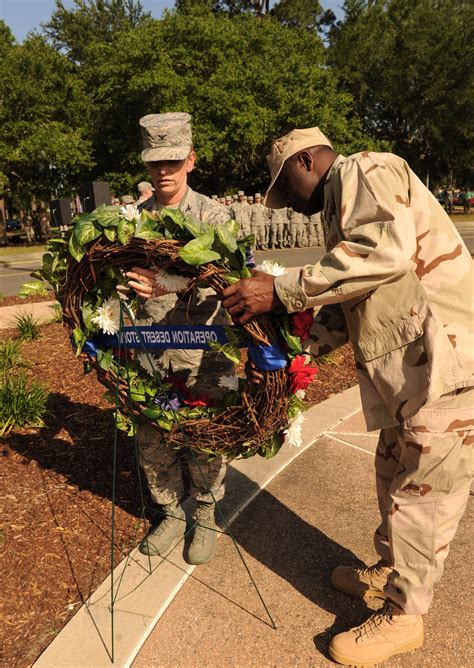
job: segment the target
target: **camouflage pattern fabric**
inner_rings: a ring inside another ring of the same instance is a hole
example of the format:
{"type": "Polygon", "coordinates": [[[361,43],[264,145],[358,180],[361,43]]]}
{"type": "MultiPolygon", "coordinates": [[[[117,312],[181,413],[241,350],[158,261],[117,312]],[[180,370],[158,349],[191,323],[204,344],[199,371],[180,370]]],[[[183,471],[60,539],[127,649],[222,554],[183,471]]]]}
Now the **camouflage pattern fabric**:
{"type": "MultiPolygon", "coordinates": [[[[317,264],[293,270],[275,279],[277,294],[290,312],[336,303],[340,303],[355,353],[364,413],[369,430],[397,426],[416,414],[423,406],[456,389],[474,385],[472,346],[473,321],[471,308],[473,287],[472,259],[457,230],[441,206],[402,158],[391,154],[365,152],[346,158],[338,156],[329,171],[325,184],[323,218],[327,253],[317,264]]],[[[308,344],[317,354],[319,341],[313,338],[308,344]]],[[[325,345],[330,335],[327,331],[325,345]]]]}
{"type": "MultiPolygon", "coordinates": [[[[181,501],[185,492],[183,477],[183,472],[178,450],[168,444],[157,439],[157,432],[151,427],[147,425],[140,426],[139,457],[140,463],[145,473],[152,498],[157,504],[162,505],[181,501]]],[[[193,452],[186,448],[186,459],[189,471],[191,484],[190,494],[198,501],[210,502],[222,500],[225,492],[224,484],[226,472],[225,458],[219,456],[213,458],[205,454],[193,452]]]]}
{"type": "Polygon", "coordinates": [[[284,248],[284,233],[285,225],[288,221],[287,208],[281,209],[271,209],[271,230],[270,243],[273,248],[284,248]]]}
{"type": "MultiPolygon", "coordinates": [[[[138,316],[138,324],[228,324],[227,312],[220,305],[213,290],[203,287],[194,289],[191,295],[181,298],[173,295],[147,300],[138,316]]],[[[165,350],[154,355],[164,373],[171,371],[197,394],[218,398],[222,393],[218,383],[221,375],[234,375],[234,365],[224,356],[211,351],[193,350],[165,350]]],[[[160,439],[159,433],[146,425],[140,425],[138,432],[140,459],[154,500],[160,504],[169,503],[168,499],[174,500],[182,497],[183,488],[181,464],[175,450],[160,439]]],[[[212,225],[222,224],[230,218],[227,208],[215,201],[188,188],[179,206],[180,210],[185,214],[212,225]]],[[[223,482],[225,475],[225,458],[220,456],[211,459],[208,455],[196,455],[211,487],[221,499],[224,492],[223,482]]],[[[191,493],[199,500],[212,501],[212,497],[205,497],[206,491],[199,468],[193,463],[193,454],[187,453],[192,486],[191,493]]]]}
{"type": "Polygon", "coordinates": [[[265,247],[266,243],[265,236],[265,221],[266,217],[265,212],[265,206],[260,203],[255,203],[251,205],[250,222],[250,231],[255,237],[256,247],[261,249],[265,247]]]}
{"type": "Polygon", "coordinates": [[[252,207],[245,201],[241,202],[236,200],[230,207],[230,211],[231,217],[239,223],[240,227],[240,238],[247,236],[251,233],[251,226],[250,224],[252,207]]]}
{"type": "Polygon", "coordinates": [[[289,218],[289,239],[290,247],[301,247],[302,245],[304,229],[303,226],[303,214],[290,209],[289,218]]]}
{"type": "Polygon", "coordinates": [[[378,500],[382,519],[374,538],[376,550],[394,569],[385,588],[386,595],[407,614],[423,614],[428,610],[433,596],[433,587],[441,578],[449,547],[468,502],[472,472],[472,446],[474,442],[474,388],[466,388],[450,393],[427,405],[411,418],[399,426],[382,430],[377,450],[375,463],[378,500]]]}

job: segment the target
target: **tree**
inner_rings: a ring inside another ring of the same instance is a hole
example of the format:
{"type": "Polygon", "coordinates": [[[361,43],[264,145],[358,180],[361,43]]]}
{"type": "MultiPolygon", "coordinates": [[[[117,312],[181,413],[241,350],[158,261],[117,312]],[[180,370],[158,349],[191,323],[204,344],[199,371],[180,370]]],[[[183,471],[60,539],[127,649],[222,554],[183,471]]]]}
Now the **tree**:
{"type": "Polygon", "coordinates": [[[55,47],[65,52],[72,61],[79,63],[86,61],[90,45],[94,42],[109,43],[115,39],[117,33],[123,30],[127,31],[140,26],[150,19],[150,13],[145,13],[139,0],[74,0],[74,7],[66,9],[63,4],[62,0],[56,0],[56,9],[53,13],[49,22],[43,25],[44,32],[55,47]]]}
{"type": "Polygon", "coordinates": [[[368,134],[393,141],[394,151],[406,158],[422,177],[441,178],[452,172],[461,180],[468,180],[474,164],[473,130],[474,122],[474,4],[459,0],[345,0],[345,20],[331,31],[330,61],[335,71],[341,76],[344,87],[354,96],[357,112],[368,134]]]}
{"type": "Polygon", "coordinates": [[[330,10],[323,10],[319,0],[281,0],[271,9],[271,14],[281,23],[290,27],[301,28],[321,31],[331,26],[335,20],[335,14],[330,10]]]}
{"type": "Polygon", "coordinates": [[[140,156],[139,118],[145,114],[169,111],[187,111],[192,113],[198,162],[193,177],[194,184],[205,192],[222,192],[231,187],[263,188],[267,183],[265,154],[269,152],[271,140],[295,127],[318,125],[334,139],[338,148],[350,151],[375,146],[361,131],[361,124],[353,115],[351,94],[339,90],[337,78],[325,65],[325,51],[322,41],[315,33],[283,26],[270,17],[258,21],[250,12],[231,17],[225,13],[214,13],[202,2],[185,11],[167,13],[162,21],[150,21],[142,28],[118,34],[114,42],[95,46],[88,66],[82,72],[94,111],[89,135],[94,143],[97,167],[93,177],[109,179],[115,187],[134,183],[146,174],[140,156]]]}
{"type": "Polygon", "coordinates": [[[71,71],[71,66],[63,56],[47,45],[42,37],[32,35],[22,45],[10,44],[4,51],[0,66],[0,172],[4,173],[9,191],[17,205],[29,205],[34,195],[44,199],[69,191],[81,174],[92,166],[91,143],[83,136],[82,125],[87,116],[87,105],[81,81],[71,71]]]}

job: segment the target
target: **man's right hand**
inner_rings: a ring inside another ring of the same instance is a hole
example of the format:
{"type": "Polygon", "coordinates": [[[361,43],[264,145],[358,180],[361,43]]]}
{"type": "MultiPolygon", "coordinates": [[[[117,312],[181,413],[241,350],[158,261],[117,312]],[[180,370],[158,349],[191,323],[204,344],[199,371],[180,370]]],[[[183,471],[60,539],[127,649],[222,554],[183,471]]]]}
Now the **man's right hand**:
{"type": "Polygon", "coordinates": [[[146,299],[163,296],[170,293],[168,291],[157,285],[155,280],[156,272],[152,270],[137,267],[133,267],[131,271],[127,272],[126,275],[129,279],[128,284],[137,294],[139,296],[146,299]]]}

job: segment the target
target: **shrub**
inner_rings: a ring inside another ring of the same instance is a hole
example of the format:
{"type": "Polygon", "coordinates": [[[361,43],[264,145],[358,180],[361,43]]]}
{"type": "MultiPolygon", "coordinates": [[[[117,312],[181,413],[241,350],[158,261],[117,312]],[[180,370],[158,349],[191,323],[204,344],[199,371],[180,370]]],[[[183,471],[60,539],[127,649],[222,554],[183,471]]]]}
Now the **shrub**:
{"type": "Polygon", "coordinates": [[[63,310],[61,304],[57,303],[53,306],[54,311],[54,315],[52,317],[50,321],[50,323],[62,323],[63,319],[63,310]]]}
{"type": "Polygon", "coordinates": [[[15,427],[31,428],[44,426],[43,418],[47,412],[47,403],[49,394],[41,385],[34,381],[29,382],[24,375],[13,375],[2,380],[0,387],[0,436],[5,436],[15,427]]]}
{"type": "Polygon", "coordinates": [[[18,294],[19,298],[26,298],[30,296],[47,296],[48,292],[46,285],[41,281],[30,281],[23,283],[18,294]]]}
{"type": "Polygon", "coordinates": [[[21,344],[19,340],[7,339],[0,342],[0,375],[2,375],[16,367],[22,366],[26,366],[26,363],[22,360],[21,353],[21,344]]]}
{"type": "Polygon", "coordinates": [[[40,333],[37,319],[35,319],[31,313],[26,314],[19,314],[15,316],[16,327],[20,335],[20,339],[24,341],[30,341],[38,339],[40,337],[40,333]]]}

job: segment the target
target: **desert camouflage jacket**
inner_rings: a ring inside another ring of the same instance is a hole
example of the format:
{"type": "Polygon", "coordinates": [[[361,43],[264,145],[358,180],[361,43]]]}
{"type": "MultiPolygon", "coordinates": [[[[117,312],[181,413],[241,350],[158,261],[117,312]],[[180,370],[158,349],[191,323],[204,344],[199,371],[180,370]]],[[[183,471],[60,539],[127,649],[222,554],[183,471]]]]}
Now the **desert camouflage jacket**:
{"type": "Polygon", "coordinates": [[[275,279],[277,294],[290,312],[315,307],[319,309],[308,346],[316,354],[329,351],[349,338],[354,348],[364,411],[369,430],[396,425],[415,414],[424,404],[458,388],[474,385],[472,296],[473,288],[472,259],[459,234],[444,210],[403,159],[392,154],[363,152],[346,158],[339,156],[330,169],[325,184],[323,218],[327,253],[318,263],[294,270],[275,279]]]}

